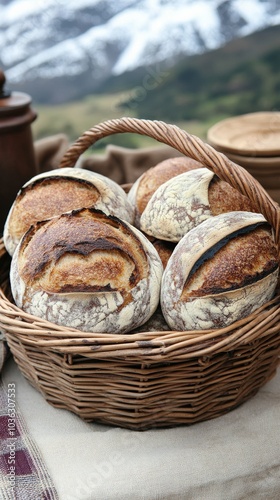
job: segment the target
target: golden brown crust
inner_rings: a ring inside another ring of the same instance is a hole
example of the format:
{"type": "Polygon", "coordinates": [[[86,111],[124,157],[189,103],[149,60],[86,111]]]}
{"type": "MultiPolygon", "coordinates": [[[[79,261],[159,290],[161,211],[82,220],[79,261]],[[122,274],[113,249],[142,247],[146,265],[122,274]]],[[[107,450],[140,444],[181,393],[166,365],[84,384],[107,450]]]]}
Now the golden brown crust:
{"type": "Polygon", "coordinates": [[[249,212],[235,211],[222,214],[209,218],[184,235],[176,246],[169,260],[163,275],[161,290],[161,306],[163,314],[170,328],[178,330],[201,330],[226,327],[236,321],[247,316],[272,298],[276,289],[279,271],[278,253],[274,238],[273,232],[262,214],[249,212]]]}
{"type": "Polygon", "coordinates": [[[152,244],[135,227],[114,216],[110,216],[101,211],[91,208],[86,208],[66,213],[49,220],[36,223],[24,236],[13,254],[10,275],[11,289],[15,303],[22,309],[32,315],[43,318],[56,324],[73,327],[84,331],[114,333],[127,333],[146,322],[152,315],[158,306],[162,273],[162,264],[158,255],[152,244]]]}
{"type": "Polygon", "coordinates": [[[202,167],[203,165],[193,159],[185,157],[175,157],[163,161],[156,165],[156,166],[149,169],[143,174],[139,183],[137,191],[136,202],[137,210],[142,214],[148,202],[158,187],[170,179],[187,171],[202,167]]]}
{"type": "Polygon", "coordinates": [[[126,292],[131,286],[147,275],[147,265],[145,252],[140,242],[135,238],[131,238],[131,232],[127,226],[116,218],[107,216],[103,213],[92,209],[85,209],[65,214],[46,223],[39,223],[26,234],[24,238],[19,261],[19,268],[21,276],[27,285],[32,285],[34,289],[40,287],[51,293],[57,293],[99,291],[110,291],[116,289],[126,292]]]}
{"type": "Polygon", "coordinates": [[[257,280],[261,279],[275,270],[278,264],[277,255],[277,247],[274,243],[271,237],[271,232],[266,227],[260,227],[247,234],[240,234],[229,241],[209,259],[205,261],[193,275],[186,282],[182,296],[182,301],[192,297],[199,297],[210,295],[218,294],[226,290],[233,290],[247,286],[257,280]]]}
{"type": "Polygon", "coordinates": [[[235,211],[258,212],[258,211],[246,196],[244,196],[237,190],[233,188],[226,182],[219,179],[216,175],[208,169],[203,167],[189,170],[170,179],[157,188],[140,217],[138,223],[137,214],[135,219],[141,230],[159,239],[171,241],[178,241],[190,230],[208,218],[214,216],[235,211]]]}
{"type": "Polygon", "coordinates": [[[13,297],[18,307],[31,314],[56,324],[73,327],[84,331],[114,333],[126,333],[143,324],[152,316],[158,306],[162,273],[162,264],[156,251],[147,238],[130,224],[115,216],[107,215],[102,211],[91,208],[84,208],[66,213],[48,220],[35,223],[24,236],[14,252],[11,263],[10,280],[13,297]]]}
{"type": "Polygon", "coordinates": [[[20,238],[32,224],[39,220],[44,220],[56,216],[73,209],[73,207],[90,207],[96,202],[100,195],[95,186],[89,182],[82,179],[57,177],[49,177],[49,178],[37,180],[36,182],[28,185],[22,189],[15,203],[10,221],[10,230],[16,237],[20,238]]]}
{"type": "Polygon", "coordinates": [[[227,182],[220,179],[216,176],[214,176],[209,186],[208,196],[211,213],[213,216],[223,213],[234,211],[243,211],[256,212],[258,211],[255,207],[253,203],[245,196],[228,184],[227,182]]]}
{"type": "Polygon", "coordinates": [[[131,223],[133,219],[133,208],[128,201],[126,193],[118,184],[102,175],[76,167],[66,167],[42,173],[29,180],[18,194],[10,210],[5,223],[3,235],[4,244],[9,254],[13,254],[22,236],[29,227],[37,221],[49,219],[72,210],[87,207],[93,207],[107,214],[113,215],[131,223]]]}
{"type": "Polygon", "coordinates": [[[168,241],[158,239],[142,231],[141,231],[145,236],[153,245],[157,252],[161,260],[163,267],[164,270],[166,266],[170,257],[171,256],[176,245],[176,243],[168,241]]]}
{"type": "Polygon", "coordinates": [[[164,270],[170,257],[171,256],[176,244],[172,242],[165,241],[157,239],[155,239],[152,242],[158,253],[162,262],[164,270]]]}

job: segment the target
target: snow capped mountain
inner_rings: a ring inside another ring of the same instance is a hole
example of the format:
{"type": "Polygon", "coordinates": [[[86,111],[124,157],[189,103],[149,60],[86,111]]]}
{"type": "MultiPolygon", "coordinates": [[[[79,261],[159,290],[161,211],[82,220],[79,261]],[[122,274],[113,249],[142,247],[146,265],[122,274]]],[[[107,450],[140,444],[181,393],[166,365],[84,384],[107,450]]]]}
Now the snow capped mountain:
{"type": "Polygon", "coordinates": [[[86,90],[92,91],[111,75],[118,75],[128,71],[166,61],[171,64],[180,57],[199,53],[219,47],[234,38],[243,36],[263,28],[280,23],[280,1],[272,0],[120,0],[116,2],[108,0],[38,0],[0,0],[0,65],[4,68],[8,82],[13,85],[28,86],[28,82],[39,82],[43,80],[72,79],[76,86],[80,78],[86,90]]]}

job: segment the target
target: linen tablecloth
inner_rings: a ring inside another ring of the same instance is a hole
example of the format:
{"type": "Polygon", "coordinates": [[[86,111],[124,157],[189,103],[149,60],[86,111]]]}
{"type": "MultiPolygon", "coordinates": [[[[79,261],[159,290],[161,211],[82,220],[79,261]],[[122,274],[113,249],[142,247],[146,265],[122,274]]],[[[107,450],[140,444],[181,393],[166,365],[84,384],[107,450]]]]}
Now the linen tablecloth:
{"type": "MultiPolygon", "coordinates": [[[[15,384],[17,405],[28,430],[28,436],[40,454],[45,468],[45,473],[49,475],[60,500],[242,500],[278,500],[280,496],[280,372],[259,391],[257,395],[238,408],[219,418],[189,426],[183,426],[170,429],[156,429],[140,432],[92,423],[85,423],[77,416],[65,410],[53,408],[44,400],[43,396],[24,379],[11,358],[3,369],[3,381],[6,389],[10,383],[15,384]]],[[[56,497],[28,496],[19,499],[37,500],[56,497]]]]}

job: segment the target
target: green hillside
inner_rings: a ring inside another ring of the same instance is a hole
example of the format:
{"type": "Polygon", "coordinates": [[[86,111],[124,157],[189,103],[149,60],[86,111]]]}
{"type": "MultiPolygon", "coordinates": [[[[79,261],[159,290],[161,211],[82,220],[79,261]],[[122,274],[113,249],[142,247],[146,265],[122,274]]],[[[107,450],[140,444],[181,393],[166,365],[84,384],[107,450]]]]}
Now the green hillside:
{"type": "Polygon", "coordinates": [[[236,40],[217,50],[193,57],[187,58],[179,63],[170,72],[166,71],[166,77],[158,80],[158,84],[152,89],[146,92],[145,98],[139,99],[136,94],[122,104],[123,109],[135,109],[141,117],[153,119],[172,120],[209,120],[214,121],[223,117],[256,111],[269,110],[275,110],[280,108],[280,26],[276,26],[236,40]]]}
{"type": "MultiPolygon", "coordinates": [[[[34,105],[39,116],[33,125],[34,137],[38,138],[62,132],[66,133],[73,141],[88,129],[103,120],[125,116],[162,120],[177,124],[191,133],[205,139],[209,127],[222,118],[255,111],[280,110],[280,26],[276,26],[231,42],[222,48],[197,56],[185,58],[169,70],[161,65],[150,68],[140,69],[107,81],[100,92],[77,101],[59,105],[34,105]]],[[[109,142],[132,148],[150,145],[153,141],[141,136],[126,134],[118,134],[97,143],[97,148],[102,147],[109,142]]]]}

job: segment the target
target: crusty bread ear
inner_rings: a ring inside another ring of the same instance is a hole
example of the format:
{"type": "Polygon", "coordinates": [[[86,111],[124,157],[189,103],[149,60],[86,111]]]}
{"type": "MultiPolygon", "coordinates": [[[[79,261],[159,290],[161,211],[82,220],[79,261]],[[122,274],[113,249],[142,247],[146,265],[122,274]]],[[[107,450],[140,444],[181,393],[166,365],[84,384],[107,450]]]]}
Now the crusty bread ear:
{"type": "Polygon", "coordinates": [[[45,220],[69,211],[85,207],[93,207],[132,223],[133,219],[133,210],[123,189],[116,183],[103,175],[78,168],[62,168],[39,174],[28,181],[19,192],[10,210],[5,224],[3,237],[5,246],[10,255],[12,255],[20,239],[30,226],[38,221],[45,220]]]}
{"type": "Polygon", "coordinates": [[[161,305],[163,314],[171,329],[178,330],[201,330],[224,327],[250,314],[257,308],[271,299],[276,289],[279,272],[278,253],[270,227],[262,215],[248,212],[240,212],[236,211],[211,217],[187,233],[177,245],[168,262],[162,278],[161,297],[161,305]]]}
{"type": "Polygon", "coordinates": [[[60,325],[77,328],[84,331],[115,333],[126,333],[146,322],[155,311],[159,303],[160,286],[163,268],[161,261],[154,247],[140,231],[116,217],[109,216],[100,211],[85,208],[64,214],[46,221],[38,222],[25,233],[12,258],[10,278],[13,297],[17,305],[26,312],[60,325]]]}

